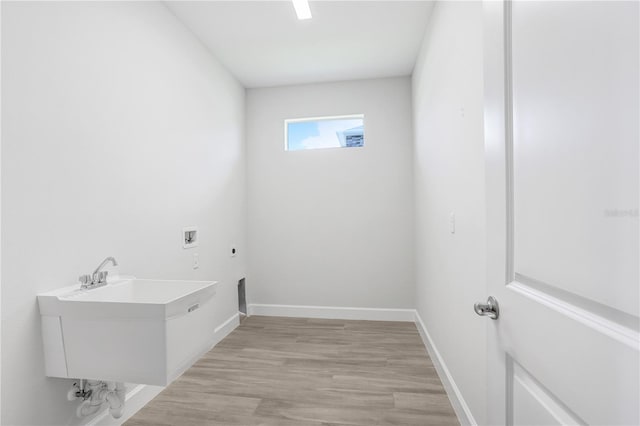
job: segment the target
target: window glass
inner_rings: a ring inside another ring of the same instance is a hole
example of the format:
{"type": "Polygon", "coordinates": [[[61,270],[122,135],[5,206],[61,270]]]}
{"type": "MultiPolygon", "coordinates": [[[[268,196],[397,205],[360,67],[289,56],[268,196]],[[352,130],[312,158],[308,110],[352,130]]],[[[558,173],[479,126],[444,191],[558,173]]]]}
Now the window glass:
{"type": "Polygon", "coordinates": [[[286,150],[291,151],[313,149],[351,147],[360,147],[364,146],[364,115],[354,115],[348,116],[285,120],[285,144],[286,150]]]}

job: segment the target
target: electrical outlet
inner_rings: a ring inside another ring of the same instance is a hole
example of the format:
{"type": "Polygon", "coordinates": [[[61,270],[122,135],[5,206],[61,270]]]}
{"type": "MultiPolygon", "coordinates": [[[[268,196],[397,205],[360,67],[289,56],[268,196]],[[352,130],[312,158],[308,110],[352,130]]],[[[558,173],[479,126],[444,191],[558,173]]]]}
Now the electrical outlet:
{"type": "Polygon", "coordinates": [[[199,267],[199,255],[198,253],[194,253],[193,258],[193,269],[198,269],[199,267]]]}

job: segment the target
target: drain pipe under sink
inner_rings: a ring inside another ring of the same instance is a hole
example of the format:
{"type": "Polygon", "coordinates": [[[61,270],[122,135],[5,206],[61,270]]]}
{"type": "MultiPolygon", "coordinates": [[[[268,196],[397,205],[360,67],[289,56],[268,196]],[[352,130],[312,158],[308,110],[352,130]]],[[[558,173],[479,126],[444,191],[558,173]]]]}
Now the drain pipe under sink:
{"type": "Polygon", "coordinates": [[[108,402],[110,407],[109,411],[112,416],[117,419],[122,417],[124,410],[126,390],[124,383],[120,382],[109,382],[108,385],[108,391],[105,397],[106,401],[108,402]]]}
{"type": "MultiPolygon", "coordinates": [[[[78,397],[83,397],[84,401],[79,405],[76,411],[77,416],[81,418],[95,414],[100,410],[104,403],[108,403],[111,416],[117,419],[123,415],[125,403],[126,388],[123,382],[106,382],[94,380],[86,380],[85,384],[81,390],[77,393],[78,397]]],[[[74,383],[74,387],[78,387],[74,383]]],[[[72,389],[69,394],[74,390],[72,389]]]]}

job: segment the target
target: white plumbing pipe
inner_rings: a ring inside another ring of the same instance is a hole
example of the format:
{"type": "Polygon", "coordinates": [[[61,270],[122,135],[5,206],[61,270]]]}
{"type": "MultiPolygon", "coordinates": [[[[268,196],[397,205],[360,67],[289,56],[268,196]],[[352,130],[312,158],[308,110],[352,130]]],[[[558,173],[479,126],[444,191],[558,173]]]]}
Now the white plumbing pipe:
{"type": "Polygon", "coordinates": [[[102,406],[102,402],[91,400],[93,399],[89,399],[82,402],[77,408],[76,413],[78,417],[83,417],[92,415],[98,412],[102,406]]]}
{"type": "Polygon", "coordinates": [[[121,417],[124,411],[126,388],[123,382],[105,382],[93,380],[86,380],[86,389],[91,391],[91,395],[88,400],[83,401],[77,409],[76,413],[78,417],[83,417],[92,415],[98,412],[105,402],[109,404],[109,410],[111,415],[116,419],[121,417]]]}
{"type": "Polygon", "coordinates": [[[69,401],[73,401],[77,399],[78,398],[77,394],[80,390],[80,387],[76,384],[78,383],[74,383],[68,391],[67,394],[67,400],[69,401]]]}
{"type": "Polygon", "coordinates": [[[90,390],[91,394],[90,398],[82,402],[77,408],[76,413],[78,417],[83,417],[92,415],[99,411],[104,400],[100,397],[101,390],[103,386],[103,382],[95,380],[86,380],[84,387],[86,391],[90,390]]]}
{"type": "Polygon", "coordinates": [[[112,383],[109,384],[109,390],[105,397],[106,401],[108,402],[110,407],[109,411],[112,416],[117,419],[123,415],[125,402],[126,388],[123,382],[118,382],[114,384],[112,383]]]}

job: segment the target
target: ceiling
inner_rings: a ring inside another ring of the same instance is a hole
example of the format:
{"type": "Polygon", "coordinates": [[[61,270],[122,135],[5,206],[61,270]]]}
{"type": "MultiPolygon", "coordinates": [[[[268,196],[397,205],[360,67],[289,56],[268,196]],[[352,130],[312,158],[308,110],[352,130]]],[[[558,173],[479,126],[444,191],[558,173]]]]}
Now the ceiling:
{"type": "Polygon", "coordinates": [[[432,6],[431,1],[310,1],[313,19],[298,21],[291,1],[272,1],[167,1],[167,6],[210,50],[236,77],[245,87],[252,88],[319,82],[411,75],[417,57],[432,6]]]}

